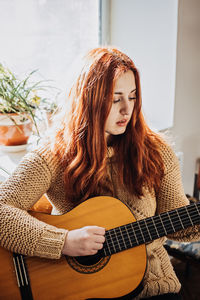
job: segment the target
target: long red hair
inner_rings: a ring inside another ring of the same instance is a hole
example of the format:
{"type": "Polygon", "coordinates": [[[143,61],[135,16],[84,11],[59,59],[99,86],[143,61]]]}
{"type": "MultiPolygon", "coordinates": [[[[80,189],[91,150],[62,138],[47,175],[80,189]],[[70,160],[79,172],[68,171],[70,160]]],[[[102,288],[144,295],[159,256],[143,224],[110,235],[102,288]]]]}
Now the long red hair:
{"type": "Polygon", "coordinates": [[[116,165],[121,183],[128,191],[139,197],[143,196],[143,187],[146,186],[158,192],[164,170],[164,166],[159,150],[159,146],[162,141],[160,137],[149,129],[144,120],[141,110],[141,94],[139,74],[132,60],[126,55],[115,48],[107,47],[102,47],[91,50],[84,58],[84,63],[67,97],[67,103],[65,103],[62,109],[61,125],[56,133],[54,141],[54,152],[62,161],[65,170],[64,175],[66,198],[71,201],[78,201],[87,199],[90,196],[95,194],[101,184],[105,183],[107,158],[107,142],[105,136],[105,125],[113,100],[113,91],[115,80],[123,73],[129,70],[133,71],[135,77],[136,87],[136,100],[132,117],[124,134],[112,137],[112,146],[116,165]]]}

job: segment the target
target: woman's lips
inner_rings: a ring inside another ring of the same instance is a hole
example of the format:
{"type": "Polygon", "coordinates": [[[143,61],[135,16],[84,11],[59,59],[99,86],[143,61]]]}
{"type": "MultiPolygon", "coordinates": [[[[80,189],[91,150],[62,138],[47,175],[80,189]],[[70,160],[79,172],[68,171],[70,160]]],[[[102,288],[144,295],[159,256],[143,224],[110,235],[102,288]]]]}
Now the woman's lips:
{"type": "Polygon", "coordinates": [[[117,124],[117,125],[122,127],[127,125],[128,121],[127,119],[122,119],[124,120],[121,120],[115,123],[117,124]]]}

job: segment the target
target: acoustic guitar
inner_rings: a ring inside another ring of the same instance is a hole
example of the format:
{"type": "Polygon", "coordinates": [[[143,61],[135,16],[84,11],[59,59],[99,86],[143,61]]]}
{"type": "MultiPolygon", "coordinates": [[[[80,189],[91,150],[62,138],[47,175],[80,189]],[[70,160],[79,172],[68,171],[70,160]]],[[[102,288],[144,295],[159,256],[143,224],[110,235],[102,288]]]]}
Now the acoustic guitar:
{"type": "Polygon", "coordinates": [[[103,196],[92,198],[82,203],[66,214],[60,216],[48,215],[43,213],[31,212],[31,215],[44,222],[62,228],[66,228],[70,230],[89,225],[103,226],[106,230],[104,247],[95,255],[80,257],[72,257],[64,256],[60,259],[56,260],[34,257],[29,257],[9,252],[3,248],[0,248],[0,299],[5,300],[66,300],[105,299],[132,299],[142,290],[142,283],[146,268],[146,249],[145,244],[163,236],[200,223],[200,202],[183,207],[158,215],[137,221],[128,207],[119,200],[112,197],[103,196]]]}

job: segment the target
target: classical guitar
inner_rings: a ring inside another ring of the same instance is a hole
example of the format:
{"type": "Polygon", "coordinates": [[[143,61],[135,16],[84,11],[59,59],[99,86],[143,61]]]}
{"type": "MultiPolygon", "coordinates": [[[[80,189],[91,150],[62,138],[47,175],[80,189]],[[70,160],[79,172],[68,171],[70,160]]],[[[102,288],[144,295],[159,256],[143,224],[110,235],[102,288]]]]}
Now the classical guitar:
{"type": "Polygon", "coordinates": [[[89,199],[81,204],[65,215],[57,216],[33,212],[31,214],[40,220],[52,225],[70,230],[88,225],[98,225],[106,228],[106,239],[103,249],[97,253],[97,255],[81,257],[71,257],[63,256],[60,260],[55,260],[33,257],[28,257],[12,253],[0,247],[0,299],[5,300],[47,300],[66,300],[103,299],[131,299],[142,290],[142,281],[145,273],[146,265],[146,251],[145,244],[158,238],[196,224],[200,224],[200,202],[138,221],[136,221],[133,215],[127,206],[120,201],[111,197],[103,196],[89,199]]]}

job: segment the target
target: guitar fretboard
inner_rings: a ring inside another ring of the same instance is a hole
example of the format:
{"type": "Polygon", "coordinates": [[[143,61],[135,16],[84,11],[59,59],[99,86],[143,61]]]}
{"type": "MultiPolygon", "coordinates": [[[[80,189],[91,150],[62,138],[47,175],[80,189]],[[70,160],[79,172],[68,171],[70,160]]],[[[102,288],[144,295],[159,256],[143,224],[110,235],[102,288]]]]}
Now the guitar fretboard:
{"type": "Polygon", "coordinates": [[[173,233],[177,232],[188,227],[193,226],[200,223],[200,202],[189,205],[167,212],[131,223],[106,231],[106,240],[104,244],[103,252],[105,256],[108,256],[133,247],[143,244],[147,243],[156,239],[167,235],[173,233]]]}

